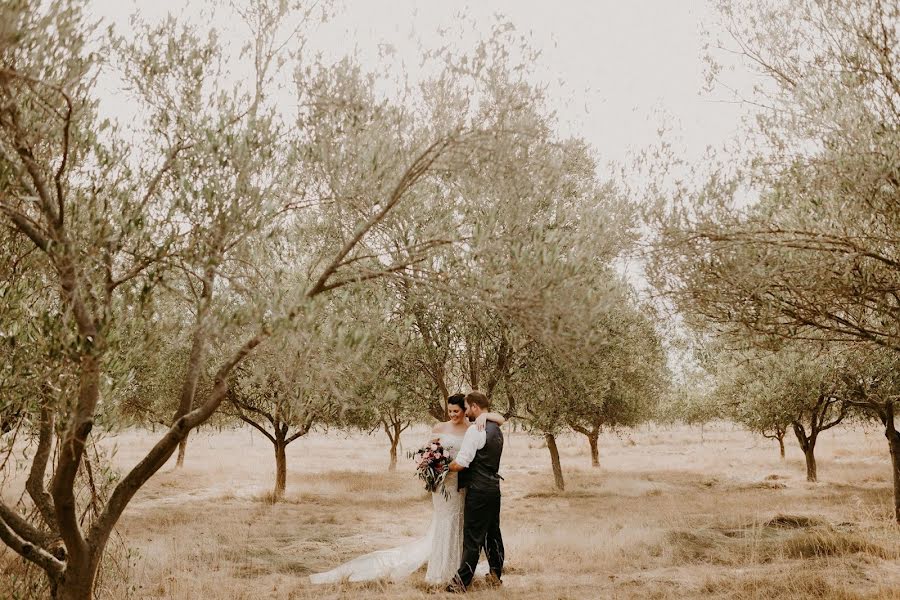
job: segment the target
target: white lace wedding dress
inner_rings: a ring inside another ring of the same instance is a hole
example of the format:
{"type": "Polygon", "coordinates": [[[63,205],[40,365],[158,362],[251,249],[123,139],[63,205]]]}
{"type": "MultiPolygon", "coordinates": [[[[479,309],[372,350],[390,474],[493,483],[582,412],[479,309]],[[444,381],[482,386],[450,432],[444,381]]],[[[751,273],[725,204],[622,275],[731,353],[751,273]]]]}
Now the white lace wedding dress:
{"type": "MultiPolygon", "coordinates": [[[[345,579],[352,582],[380,579],[400,580],[406,578],[427,562],[426,582],[432,584],[444,584],[449,582],[460,566],[463,544],[464,505],[465,491],[457,491],[457,473],[448,473],[444,487],[449,494],[446,498],[440,490],[432,494],[433,516],[427,533],[424,537],[399,547],[377,551],[360,556],[329,571],[310,576],[310,581],[316,584],[340,582],[345,579]]],[[[445,448],[453,458],[460,448],[463,437],[444,433],[438,437],[445,448]]],[[[478,565],[477,573],[487,573],[487,563],[478,565]]]]}

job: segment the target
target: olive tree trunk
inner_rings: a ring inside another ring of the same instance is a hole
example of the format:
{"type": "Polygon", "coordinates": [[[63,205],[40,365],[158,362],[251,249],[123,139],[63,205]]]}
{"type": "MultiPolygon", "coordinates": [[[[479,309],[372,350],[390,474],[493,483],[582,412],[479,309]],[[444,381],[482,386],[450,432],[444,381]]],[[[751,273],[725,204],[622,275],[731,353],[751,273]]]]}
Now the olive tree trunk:
{"type": "Polygon", "coordinates": [[[278,436],[274,445],[276,464],[276,475],[273,496],[276,501],[282,499],[284,495],[286,487],[286,444],[283,436],[278,436]]]}
{"type": "Polygon", "coordinates": [[[396,471],[397,463],[397,453],[401,435],[412,423],[396,419],[389,420],[381,419],[382,426],[389,439],[390,443],[389,458],[390,458],[388,470],[392,472],[396,471]]]}
{"type": "Polygon", "coordinates": [[[390,458],[388,470],[392,472],[396,471],[397,463],[397,452],[398,444],[396,440],[392,440],[390,450],[390,458]]]}
{"type": "Polygon", "coordinates": [[[815,456],[816,433],[806,434],[802,425],[794,421],[793,428],[806,461],[807,481],[812,482],[817,482],[817,468],[815,456]]]}
{"type": "Polygon", "coordinates": [[[89,560],[83,565],[74,565],[69,559],[66,571],[59,581],[51,585],[51,597],[57,600],[93,600],[93,589],[100,560],[89,560]]]}
{"type": "Polygon", "coordinates": [[[590,446],[592,467],[596,468],[600,468],[599,457],[599,445],[598,441],[599,435],[599,430],[595,430],[592,434],[588,436],[590,446]]]}
{"type": "Polygon", "coordinates": [[[773,433],[770,434],[763,432],[763,436],[766,438],[776,440],[779,445],[779,452],[781,460],[785,460],[785,451],[784,438],[787,432],[787,428],[781,428],[780,426],[775,428],[773,433]]]}
{"type": "Polygon", "coordinates": [[[599,434],[601,430],[601,424],[597,422],[593,422],[590,429],[575,422],[570,422],[569,425],[573,430],[587,437],[590,447],[591,461],[592,467],[600,468],[599,457],[599,434]]]}
{"type": "Polygon", "coordinates": [[[804,452],[807,474],[807,481],[812,482],[817,482],[817,467],[814,452],[814,445],[810,445],[804,452]]]}
{"type": "Polygon", "coordinates": [[[179,443],[176,464],[176,468],[183,468],[184,464],[185,457],[188,440],[188,436],[184,436],[186,437],[179,443]]]}
{"type": "Polygon", "coordinates": [[[561,466],[560,457],[554,434],[549,433],[545,433],[545,440],[551,456],[551,460],[555,483],[556,488],[561,491],[564,491],[565,487],[561,466]]]}
{"type": "Polygon", "coordinates": [[[887,401],[884,420],[885,430],[885,435],[888,441],[892,463],[895,521],[900,524],[900,433],[895,429],[894,414],[894,401],[887,401]]]}

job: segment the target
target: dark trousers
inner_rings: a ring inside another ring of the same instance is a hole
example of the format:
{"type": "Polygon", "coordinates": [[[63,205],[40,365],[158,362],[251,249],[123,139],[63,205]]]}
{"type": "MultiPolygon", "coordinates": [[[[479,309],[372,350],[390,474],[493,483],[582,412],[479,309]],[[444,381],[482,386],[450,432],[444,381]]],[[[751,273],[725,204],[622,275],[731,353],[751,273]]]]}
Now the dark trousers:
{"type": "Polygon", "coordinates": [[[464,510],[463,555],[457,577],[461,583],[467,587],[471,584],[482,549],[485,551],[491,571],[497,578],[501,578],[504,559],[504,548],[500,528],[500,518],[501,496],[499,490],[487,491],[468,489],[466,494],[464,510]]]}

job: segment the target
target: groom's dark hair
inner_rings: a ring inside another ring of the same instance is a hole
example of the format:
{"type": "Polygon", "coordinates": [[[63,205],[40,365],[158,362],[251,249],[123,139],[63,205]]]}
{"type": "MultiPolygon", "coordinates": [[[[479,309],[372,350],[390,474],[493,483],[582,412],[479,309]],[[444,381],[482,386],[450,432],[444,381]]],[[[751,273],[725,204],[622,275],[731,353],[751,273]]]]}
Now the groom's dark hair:
{"type": "Polygon", "coordinates": [[[465,401],[470,404],[478,405],[482,409],[487,411],[490,407],[490,401],[487,396],[483,393],[477,390],[474,390],[465,396],[465,401]]]}
{"type": "Polygon", "coordinates": [[[463,410],[465,410],[465,395],[458,393],[452,395],[448,397],[447,401],[448,409],[450,405],[454,405],[458,406],[463,410]]]}

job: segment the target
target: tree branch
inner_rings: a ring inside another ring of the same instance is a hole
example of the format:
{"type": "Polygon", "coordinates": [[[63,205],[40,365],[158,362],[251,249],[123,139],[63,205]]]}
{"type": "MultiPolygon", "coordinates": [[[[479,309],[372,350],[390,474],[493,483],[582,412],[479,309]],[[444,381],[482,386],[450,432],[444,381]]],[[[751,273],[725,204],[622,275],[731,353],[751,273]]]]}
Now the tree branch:
{"type": "Polygon", "coordinates": [[[65,93],[60,90],[67,106],[66,114],[64,116],[62,157],[58,168],[54,176],[54,181],[56,190],[58,215],[57,216],[57,227],[62,227],[64,224],[64,196],[62,186],[62,177],[67,167],[69,153],[70,139],[70,132],[73,110],[73,106],[71,98],[65,93]]]}
{"type": "Polygon", "coordinates": [[[52,449],[52,442],[54,419],[54,414],[46,406],[42,406],[40,411],[39,439],[37,448],[33,457],[29,476],[26,482],[26,489],[39,511],[44,521],[51,530],[55,532],[57,527],[57,519],[51,495],[45,490],[44,481],[47,465],[52,449]]]}
{"type": "Polygon", "coordinates": [[[21,516],[0,500],[0,519],[18,536],[27,542],[36,545],[43,545],[48,543],[50,536],[41,531],[28,522],[25,518],[21,516]]]}
{"type": "Polygon", "coordinates": [[[0,539],[9,547],[21,556],[39,566],[55,579],[65,571],[65,563],[57,559],[48,552],[39,546],[22,538],[13,529],[9,527],[5,519],[0,518],[0,539]]]}
{"type": "Polygon", "coordinates": [[[360,225],[352,236],[335,256],[332,261],[324,270],[317,281],[307,293],[307,297],[311,298],[329,289],[334,289],[335,286],[327,286],[327,282],[338,269],[347,256],[373,227],[379,224],[400,201],[406,192],[430,167],[441,154],[452,142],[454,138],[449,136],[435,141],[420,154],[406,170],[394,189],[390,197],[381,208],[366,221],[360,225]]]}
{"type": "Polygon", "coordinates": [[[17,211],[4,203],[0,203],[0,212],[7,214],[17,229],[24,234],[41,250],[46,253],[49,252],[50,246],[49,236],[41,231],[39,225],[25,215],[17,211]]]}
{"type": "Polygon", "coordinates": [[[275,438],[263,427],[251,419],[239,412],[238,417],[241,420],[250,425],[264,435],[273,445],[276,444],[275,438]]]}
{"type": "Polygon", "coordinates": [[[294,441],[302,437],[308,433],[310,429],[304,424],[304,425],[299,428],[297,432],[296,432],[285,440],[285,445],[289,444],[294,441]]]}
{"type": "Polygon", "coordinates": [[[270,422],[274,429],[276,427],[275,418],[269,413],[240,400],[232,397],[230,400],[233,405],[240,411],[246,410],[263,417],[270,422]]]}

